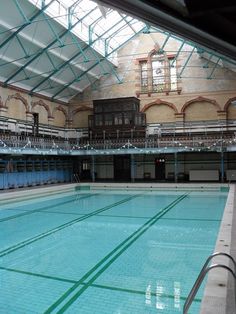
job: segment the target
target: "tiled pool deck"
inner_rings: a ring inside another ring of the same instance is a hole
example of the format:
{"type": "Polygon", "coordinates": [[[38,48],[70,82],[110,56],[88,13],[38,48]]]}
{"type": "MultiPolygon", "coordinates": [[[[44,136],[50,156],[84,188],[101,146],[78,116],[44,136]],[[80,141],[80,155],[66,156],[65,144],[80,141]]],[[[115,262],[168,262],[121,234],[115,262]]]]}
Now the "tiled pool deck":
{"type": "MultiPolygon", "coordinates": [[[[221,184],[213,183],[180,184],[138,183],[139,184],[119,183],[110,184],[102,183],[83,183],[78,185],[81,187],[89,186],[97,188],[130,188],[155,189],[157,188],[161,190],[176,189],[191,190],[206,189],[211,190],[230,187],[229,193],[217,240],[215,250],[215,252],[224,252],[232,255],[236,260],[236,185],[221,184]]],[[[224,269],[214,269],[209,273],[202,303],[200,314],[236,314],[235,301],[234,281],[231,274],[230,274],[224,269]]],[[[59,193],[68,191],[78,186],[77,184],[68,184],[66,185],[61,185],[46,187],[5,191],[0,192],[1,196],[1,201],[6,202],[19,198],[32,198],[40,195],[45,195],[53,193],[59,193]]],[[[222,256],[217,256],[212,260],[213,264],[218,263],[233,267],[227,258],[222,256]]]]}

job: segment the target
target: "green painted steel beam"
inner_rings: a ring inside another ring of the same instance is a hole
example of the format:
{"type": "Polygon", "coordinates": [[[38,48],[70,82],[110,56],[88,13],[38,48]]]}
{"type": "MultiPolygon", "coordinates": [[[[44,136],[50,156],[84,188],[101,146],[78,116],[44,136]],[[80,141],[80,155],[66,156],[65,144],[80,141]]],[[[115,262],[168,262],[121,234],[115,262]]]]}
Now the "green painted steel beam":
{"type": "Polygon", "coordinates": [[[73,74],[76,79],[78,76],[73,69],[70,63],[68,66],[71,71],[73,74]]]}
{"type": "Polygon", "coordinates": [[[171,62],[171,65],[169,66],[173,67],[175,62],[177,59],[179,55],[182,50],[183,46],[186,44],[185,40],[184,40],[179,48],[177,53],[171,62]]]}
{"type": "Polygon", "coordinates": [[[144,31],[143,29],[143,34],[150,34],[150,31],[151,27],[148,23],[144,24],[146,25],[144,31]]]}
{"type": "MultiPolygon", "coordinates": [[[[53,72],[46,78],[45,78],[34,87],[30,92],[32,93],[41,85],[46,81],[49,79],[68,64],[76,58],[81,55],[81,52],[79,51],[73,56],[71,58],[64,62],[53,72]]],[[[92,44],[93,44],[98,40],[104,36],[108,31],[109,30],[107,30],[94,40],[92,44]]],[[[94,51],[90,46],[86,46],[83,50],[84,51],[87,49],[92,49],[93,54],[94,52],[94,51]]],[[[118,22],[114,24],[113,27],[116,27],[119,22],[118,22]]]]}
{"type": "Polygon", "coordinates": [[[74,13],[74,10],[76,6],[80,1],[81,0],[79,0],[75,1],[69,8],[68,6],[68,13],[67,11],[68,15],[67,19],[68,25],[68,29],[71,29],[72,25],[72,17],[74,13]]]}
{"type": "Polygon", "coordinates": [[[25,69],[23,72],[25,76],[25,79],[23,80],[29,80],[29,76],[28,75],[25,71],[25,69]]]}
{"type": "Polygon", "coordinates": [[[89,41],[89,45],[91,44],[93,40],[92,37],[93,32],[94,34],[93,30],[96,24],[103,19],[103,16],[102,15],[100,16],[89,25],[89,37],[88,35],[89,41]]]}
{"type": "Polygon", "coordinates": [[[93,55],[95,58],[99,63],[100,68],[101,68],[103,74],[105,71],[105,70],[101,61],[99,57],[98,56],[98,55],[92,47],[91,50],[90,50],[93,55]]]}
{"type": "MultiPolygon", "coordinates": [[[[4,85],[7,85],[9,81],[10,81],[24,69],[35,60],[40,56],[46,51],[54,45],[58,40],[57,38],[51,42],[44,48],[39,50],[39,52],[32,58],[21,67],[15,72],[11,75],[10,76],[4,83],[4,85]]],[[[72,28],[68,29],[67,29],[60,34],[59,37],[60,39],[64,36],[71,31],[71,29],[75,27],[78,24],[86,17],[92,12],[90,10],[90,12],[84,15],[83,17],[73,24],[72,28]]],[[[93,9],[96,10],[97,8],[97,7],[93,9]]]]}
{"type": "Polygon", "coordinates": [[[180,79],[186,67],[192,56],[195,49],[195,47],[193,47],[193,48],[189,54],[189,55],[184,64],[178,76],[180,79]]]}
{"type": "Polygon", "coordinates": [[[207,78],[208,79],[212,79],[213,74],[218,64],[221,59],[220,57],[219,57],[216,63],[215,63],[213,68],[211,72],[207,78]]]}
{"type": "Polygon", "coordinates": [[[77,38],[74,34],[70,32],[70,37],[71,35],[72,40],[76,45],[79,49],[82,55],[83,55],[84,61],[85,62],[89,62],[89,59],[88,58],[81,47],[81,46],[77,38]]]}
{"type": "Polygon", "coordinates": [[[209,57],[208,59],[207,57],[207,61],[203,66],[203,68],[208,68],[209,66],[209,62],[210,64],[212,57],[213,59],[213,54],[211,53],[209,57]]]}
{"type": "MultiPolygon", "coordinates": [[[[126,44],[127,42],[131,40],[139,34],[142,33],[145,28],[146,27],[142,28],[139,32],[135,34],[130,38],[126,41],[120,46],[116,48],[111,52],[107,55],[109,56],[110,55],[120,48],[121,48],[121,46],[126,44]]],[[[67,88],[75,82],[77,80],[74,80],[72,81],[67,84],[55,94],[53,95],[51,99],[54,100],[56,97],[58,95],[67,88]]],[[[100,63],[98,62],[95,63],[95,64],[91,66],[85,71],[81,74],[80,78],[84,76],[84,75],[90,71],[100,63]]]]}
{"type": "MultiPolygon", "coordinates": [[[[127,22],[126,16],[123,16],[122,14],[118,12],[119,14],[123,19],[126,23],[131,29],[135,34],[136,32],[132,26],[128,20],[127,22]]],[[[131,21],[135,20],[133,18],[132,17],[131,21]]]]}
{"type": "Polygon", "coordinates": [[[47,17],[45,16],[45,12],[43,12],[43,16],[45,17],[45,20],[50,29],[53,34],[57,39],[61,47],[62,46],[63,46],[62,42],[59,37],[57,33],[54,29],[47,17]]]}
{"type": "Polygon", "coordinates": [[[16,35],[16,39],[24,53],[25,54],[24,58],[28,58],[29,56],[29,55],[24,46],[19,38],[19,37],[20,36],[16,35]]]}
{"type": "Polygon", "coordinates": [[[87,72],[86,77],[92,89],[93,90],[97,90],[97,87],[95,85],[97,81],[96,79],[93,83],[92,81],[89,77],[88,73],[87,72]]]}
{"type": "Polygon", "coordinates": [[[46,52],[45,52],[50,62],[54,69],[54,70],[57,69],[49,53],[48,52],[47,50],[46,52]]]}
{"type": "Polygon", "coordinates": [[[163,54],[164,52],[165,47],[168,41],[171,36],[171,35],[169,32],[166,36],[166,37],[162,45],[162,48],[161,46],[158,52],[158,54],[163,54]]]}
{"type": "Polygon", "coordinates": [[[50,85],[46,87],[39,90],[38,92],[49,90],[53,88],[56,88],[54,87],[53,87],[50,81],[49,81],[48,85],[50,85]]]}
{"type": "MultiPolygon", "coordinates": [[[[233,60],[228,58],[223,55],[219,55],[221,54],[214,52],[216,51],[211,51],[209,48],[208,51],[205,47],[204,50],[202,47],[198,46],[197,45],[197,44],[187,40],[184,42],[190,46],[195,47],[195,48],[199,54],[201,54],[205,52],[211,54],[216,57],[219,58],[223,59],[221,60],[227,62],[231,64],[236,65],[236,62],[233,60]]],[[[162,30],[152,26],[151,28],[150,26],[150,32],[148,33],[157,33],[168,34],[168,32],[162,30]]],[[[179,41],[183,42],[185,40],[173,34],[171,34],[171,38],[172,38],[179,41]]]]}
{"type": "MultiPolygon", "coordinates": [[[[45,75],[50,73],[54,70],[49,70],[51,71],[47,71],[39,74],[36,74],[29,76],[29,79],[33,79],[38,77],[42,77],[40,76],[45,75]]],[[[13,84],[24,81],[26,79],[24,78],[22,79],[16,80],[11,83],[13,84]]]]}
{"type": "Polygon", "coordinates": [[[13,0],[21,16],[22,16],[26,23],[30,23],[29,19],[28,18],[25,14],[18,0],[13,0]]]}
{"type": "Polygon", "coordinates": [[[113,72],[113,76],[114,74],[118,82],[118,84],[122,84],[123,83],[122,79],[120,79],[117,73],[111,65],[112,64],[108,63],[109,69],[110,67],[112,74],[113,72]]]}
{"type": "MultiPolygon", "coordinates": [[[[114,32],[108,35],[110,36],[106,38],[105,43],[106,41],[105,53],[105,57],[107,57],[107,54],[111,54],[108,52],[109,42],[115,35],[117,33],[122,30],[122,29],[126,27],[126,23],[125,25],[123,25],[114,32]]],[[[122,43],[117,47],[116,46],[115,50],[119,49],[122,45],[123,47],[123,43],[122,43]]],[[[137,32],[131,37],[136,36],[134,35],[141,33],[139,32],[141,31],[137,32]]],[[[126,40],[125,42],[127,42],[126,40]]],[[[145,27],[146,29],[146,26],[145,27]]]]}
{"type": "Polygon", "coordinates": [[[12,39],[26,27],[32,23],[36,18],[50,6],[55,0],[51,0],[48,4],[44,6],[41,10],[37,9],[37,11],[32,17],[28,19],[28,22],[27,22],[21,26],[6,39],[0,44],[0,50],[3,47],[12,39]]]}

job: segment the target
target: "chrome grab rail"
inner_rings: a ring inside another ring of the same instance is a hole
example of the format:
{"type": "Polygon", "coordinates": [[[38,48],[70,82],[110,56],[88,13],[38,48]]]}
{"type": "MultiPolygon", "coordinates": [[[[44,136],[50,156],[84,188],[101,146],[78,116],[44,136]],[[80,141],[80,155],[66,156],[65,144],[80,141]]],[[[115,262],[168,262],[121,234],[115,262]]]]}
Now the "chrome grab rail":
{"type": "Polygon", "coordinates": [[[202,282],[206,275],[211,269],[218,268],[223,268],[229,271],[233,276],[235,280],[235,306],[236,304],[236,262],[232,256],[226,253],[222,252],[216,252],[209,256],[203,266],[191,290],[185,302],[183,309],[183,314],[187,314],[188,310],[191,305],[198,290],[201,285],[202,282]],[[229,267],[225,265],[221,264],[214,264],[210,266],[206,267],[212,258],[220,255],[225,256],[229,258],[233,263],[234,267],[234,271],[229,267]]]}
{"type": "Polygon", "coordinates": [[[76,183],[80,183],[80,179],[78,174],[77,173],[73,173],[73,175],[72,175],[74,180],[75,180],[76,183]]]}

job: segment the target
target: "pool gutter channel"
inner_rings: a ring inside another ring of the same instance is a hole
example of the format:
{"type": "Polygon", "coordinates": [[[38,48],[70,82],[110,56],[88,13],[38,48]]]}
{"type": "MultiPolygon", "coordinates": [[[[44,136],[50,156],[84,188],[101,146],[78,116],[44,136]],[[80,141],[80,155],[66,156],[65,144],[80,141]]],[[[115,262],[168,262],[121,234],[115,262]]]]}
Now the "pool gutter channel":
{"type": "Polygon", "coordinates": [[[4,205],[10,203],[13,201],[29,200],[40,197],[41,196],[48,196],[54,194],[60,194],[63,192],[70,192],[74,190],[77,185],[78,184],[68,184],[64,185],[47,187],[41,187],[29,189],[19,190],[19,189],[6,192],[0,193],[1,197],[1,204],[4,205]]]}

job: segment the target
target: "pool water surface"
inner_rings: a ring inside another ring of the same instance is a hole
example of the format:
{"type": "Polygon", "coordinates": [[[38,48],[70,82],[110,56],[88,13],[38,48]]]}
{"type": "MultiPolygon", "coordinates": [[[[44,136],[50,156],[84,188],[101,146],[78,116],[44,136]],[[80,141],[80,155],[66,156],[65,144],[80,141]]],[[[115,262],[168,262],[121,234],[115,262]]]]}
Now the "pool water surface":
{"type": "MultiPolygon", "coordinates": [[[[190,290],[206,258],[213,252],[228,193],[217,191],[193,191],[124,190],[93,189],[85,191],[74,191],[22,201],[0,204],[0,313],[7,314],[54,313],[107,313],[131,314],[158,313],[169,314],[182,313],[183,305],[190,290]]],[[[189,313],[198,314],[203,291],[202,286],[192,305],[189,313]]]]}

